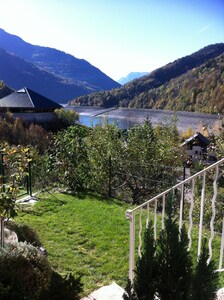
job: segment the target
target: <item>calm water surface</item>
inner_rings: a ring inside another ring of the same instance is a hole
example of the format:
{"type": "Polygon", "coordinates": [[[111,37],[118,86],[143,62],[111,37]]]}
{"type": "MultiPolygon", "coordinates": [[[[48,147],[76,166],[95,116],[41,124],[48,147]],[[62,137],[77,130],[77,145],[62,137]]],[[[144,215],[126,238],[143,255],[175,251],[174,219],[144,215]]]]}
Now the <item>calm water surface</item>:
{"type": "Polygon", "coordinates": [[[189,112],[183,112],[177,111],[177,112],[165,110],[145,109],[128,109],[124,108],[114,109],[106,109],[91,107],[78,107],[70,106],[65,109],[71,109],[77,111],[79,114],[79,123],[88,126],[94,126],[101,122],[102,118],[107,117],[109,122],[112,123],[117,122],[118,126],[123,129],[127,129],[137,124],[142,124],[148,117],[151,121],[153,126],[170,119],[175,116],[177,119],[177,126],[180,131],[184,131],[190,127],[196,132],[200,125],[205,126],[212,126],[219,120],[219,116],[215,115],[193,113],[189,112]]]}

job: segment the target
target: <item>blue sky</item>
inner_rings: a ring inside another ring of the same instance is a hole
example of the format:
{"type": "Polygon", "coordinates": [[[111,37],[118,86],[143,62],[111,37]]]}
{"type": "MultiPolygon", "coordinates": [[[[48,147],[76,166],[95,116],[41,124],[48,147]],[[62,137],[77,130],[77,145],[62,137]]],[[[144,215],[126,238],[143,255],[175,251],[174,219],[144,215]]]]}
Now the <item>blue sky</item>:
{"type": "Polygon", "coordinates": [[[218,0],[18,0],[0,0],[0,27],[8,32],[19,36],[26,41],[33,44],[55,48],[71,54],[78,58],[83,58],[112,78],[116,80],[133,71],[140,72],[151,71],[179,58],[192,53],[210,44],[224,42],[224,0],[218,0]]]}

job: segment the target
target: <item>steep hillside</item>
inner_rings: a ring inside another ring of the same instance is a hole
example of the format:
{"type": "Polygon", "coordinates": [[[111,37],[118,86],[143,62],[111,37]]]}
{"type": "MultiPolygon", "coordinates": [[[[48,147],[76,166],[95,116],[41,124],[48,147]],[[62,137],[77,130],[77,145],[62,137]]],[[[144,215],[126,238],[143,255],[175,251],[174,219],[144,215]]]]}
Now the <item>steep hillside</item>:
{"type": "MultiPolygon", "coordinates": [[[[98,69],[83,59],[78,59],[71,55],[53,48],[43,47],[30,44],[24,41],[19,37],[8,33],[1,29],[0,30],[0,48],[1,48],[31,63],[42,70],[48,72],[57,77],[61,77],[61,82],[65,82],[65,86],[63,91],[66,96],[66,91],[65,89],[67,84],[77,86],[77,89],[72,97],[73,98],[79,95],[102,90],[109,90],[120,86],[120,85],[98,69]]],[[[71,99],[70,94],[69,97],[65,96],[63,100],[71,99]]],[[[37,89],[37,92],[42,92],[41,90],[37,89]]],[[[0,77],[0,81],[5,79],[0,77]]],[[[5,80],[6,84],[11,84],[5,80]]],[[[24,86],[28,86],[27,82],[24,86]]],[[[17,88],[14,85],[13,88],[17,88]]]]}
{"type": "Polygon", "coordinates": [[[13,92],[14,90],[7,86],[5,84],[3,81],[0,81],[0,99],[6,96],[7,96],[13,92]]]}
{"type": "Polygon", "coordinates": [[[87,89],[86,86],[81,83],[77,82],[76,84],[73,82],[65,82],[63,79],[43,70],[13,54],[9,53],[2,49],[0,49],[0,80],[2,80],[8,85],[15,89],[19,89],[26,86],[41,94],[46,97],[51,99],[57,102],[66,102],[74,97],[74,95],[78,96],[80,95],[89,93],[95,90],[87,89]]]}
{"type": "Polygon", "coordinates": [[[205,113],[224,113],[224,53],[219,56],[208,61],[199,67],[193,69],[174,79],[173,79],[156,89],[152,89],[142,95],[140,95],[131,101],[129,105],[133,107],[140,104],[143,108],[151,108],[186,111],[195,111],[205,113]]]}
{"type": "MultiPolygon", "coordinates": [[[[77,98],[69,102],[69,105],[90,105],[108,107],[118,106],[144,108],[163,108],[181,109],[191,111],[205,111],[203,102],[199,105],[202,100],[197,100],[197,95],[201,99],[204,97],[203,93],[207,93],[207,102],[212,100],[215,103],[219,102],[222,94],[221,91],[223,88],[223,74],[222,57],[218,58],[224,51],[224,44],[221,43],[208,46],[188,56],[179,59],[167,65],[152,72],[147,76],[134,80],[118,89],[115,89],[109,92],[100,92],[77,98]],[[190,83],[188,89],[186,84],[184,89],[178,89],[174,80],[184,75],[188,76],[188,77],[192,87],[194,86],[195,90],[194,96],[186,94],[187,88],[190,92],[190,83]],[[211,76],[216,76],[213,82],[214,88],[208,92],[204,89],[209,87],[201,81],[205,80],[208,76],[214,67],[215,69],[211,76]],[[176,89],[176,98],[172,94],[172,105],[166,100],[169,93],[169,86],[170,82],[176,89]],[[201,78],[200,71],[196,72],[195,69],[199,68],[201,65],[205,73],[203,79],[201,78]],[[199,77],[198,81],[192,82],[192,78],[196,76],[197,73],[199,77]],[[179,104],[177,108],[175,100],[178,97],[179,104]],[[182,106],[182,99],[184,98],[185,104],[182,106]],[[217,99],[212,99],[215,94],[217,99]],[[184,96],[180,93],[185,91],[184,96]],[[212,61],[217,57],[217,61],[212,61]],[[193,71],[195,75],[190,75],[193,71]],[[193,99],[195,103],[191,104],[193,99]],[[194,106],[196,102],[198,105],[194,106]]],[[[211,112],[218,110],[223,110],[222,105],[216,106],[215,108],[210,105],[208,111],[211,112]]]]}

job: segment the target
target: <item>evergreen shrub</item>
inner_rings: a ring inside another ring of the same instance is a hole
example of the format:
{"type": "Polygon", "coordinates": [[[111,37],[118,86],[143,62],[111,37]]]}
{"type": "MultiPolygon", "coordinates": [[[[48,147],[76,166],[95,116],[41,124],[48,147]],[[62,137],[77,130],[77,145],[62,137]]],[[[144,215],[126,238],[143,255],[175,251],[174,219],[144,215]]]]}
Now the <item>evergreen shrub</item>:
{"type": "Polygon", "coordinates": [[[218,274],[215,270],[215,265],[212,260],[208,263],[209,255],[205,239],[203,242],[202,252],[194,269],[193,267],[192,258],[188,249],[188,239],[185,227],[179,232],[177,221],[172,218],[172,205],[169,203],[167,217],[165,221],[165,229],[161,231],[158,240],[154,242],[152,224],[149,225],[145,232],[142,253],[141,257],[136,261],[135,276],[133,286],[129,280],[123,298],[125,300],[152,300],[156,299],[165,300],[210,300],[215,299],[219,280],[218,274]]]}

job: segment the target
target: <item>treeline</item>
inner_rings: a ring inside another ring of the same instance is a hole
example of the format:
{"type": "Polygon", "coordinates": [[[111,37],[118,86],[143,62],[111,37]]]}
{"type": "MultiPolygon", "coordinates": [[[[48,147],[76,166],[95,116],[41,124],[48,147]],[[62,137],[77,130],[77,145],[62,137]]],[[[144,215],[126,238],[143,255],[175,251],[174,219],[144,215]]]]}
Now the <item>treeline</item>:
{"type": "Polygon", "coordinates": [[[145,108],[154,108],[193,111],[211,113],[223,112],[223,105],[224,101],[223,97],[224,85],[224,44],[215,44],[204,48],[193,54],[177,60],[165,66],[154,71],[147,76],[135,80],[119,88],[104,92],[100,92],[76,98],[68,103],[71,105],[97,106],[109,107],[118,106],[122,107],[145,108]]]}
{"type": "Polygon", "coordinates": [[[224,109],[224,54],[214,59],[211,59],[201,66],[192,70],[165,84],[156,89],[149,90],[148,92],[140,95],[134,99],[129,103],[129,107],[136,107],[164,109],[172,110],[187,111],[206,113],[223,113],[224,109]]]}
{"type": "Polygon", "coordinates": [[[0,145],[6,143],[10,145],[17,145],[32,146],[36,148],[40,153],[44,153],[46,150],[52,137],[52,133],[45,130],[42,126],[35,124],[26,124],[23,120],[18,118],[16,119],[14,118],[12,113],[8,112],[4,116],[0,116],[0,145]]]}

